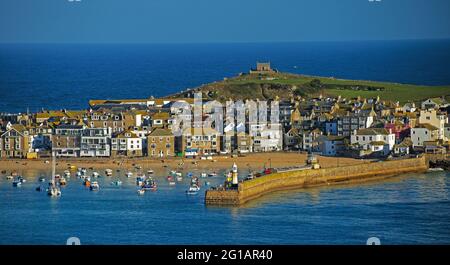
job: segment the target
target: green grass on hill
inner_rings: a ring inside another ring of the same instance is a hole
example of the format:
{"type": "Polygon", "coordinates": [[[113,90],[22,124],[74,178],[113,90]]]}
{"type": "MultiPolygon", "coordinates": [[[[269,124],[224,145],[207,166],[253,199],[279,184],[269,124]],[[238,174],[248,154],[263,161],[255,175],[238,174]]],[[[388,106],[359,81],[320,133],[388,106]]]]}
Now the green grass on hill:
{"type": "Polygon", "coordinates": [[[371,81],[338,79],[325,77],[308,76],[285,74],[277,74],[277,79],[273,80],[261,80],[248,75],[227,80],[224,82],[231,85],[234,84],[247,84],[251,83],[270,84],[281,84],[301,86],[306,84],[315,79],[321,80],[319,81],[327,87],[320,92],[326,95],[335,96],[340,95],[345,98],[353,98],[359,96],[367,98],[380,96],[381,99],[394,101],[400,101],[401,104],[410,101],[417,102],[432,97],[439,97],[443,96],[450,97],[450,86],[425,86],[371,81]],[[354,86],[359,86],[382,87],[383,91],[375,91],[359,90],[348,88],[338,88],[343,85],[354,86]]]}

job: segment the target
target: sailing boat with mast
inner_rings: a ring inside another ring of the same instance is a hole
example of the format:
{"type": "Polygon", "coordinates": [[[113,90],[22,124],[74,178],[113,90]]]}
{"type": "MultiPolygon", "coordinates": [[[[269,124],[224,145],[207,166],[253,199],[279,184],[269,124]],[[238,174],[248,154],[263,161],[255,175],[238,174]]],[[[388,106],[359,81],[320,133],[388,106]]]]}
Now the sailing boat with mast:
{"type": "Polygon", "coordinates": [[[61,196],[61,192],[60,188],[56,185],[55,177],[56,173],[56,161],[55,154],[56,153],[52,152],[52,177],[50,183],[49,181],[49,186],[47,190],[47,194],[52,197],[54,197],[61,196]]]}

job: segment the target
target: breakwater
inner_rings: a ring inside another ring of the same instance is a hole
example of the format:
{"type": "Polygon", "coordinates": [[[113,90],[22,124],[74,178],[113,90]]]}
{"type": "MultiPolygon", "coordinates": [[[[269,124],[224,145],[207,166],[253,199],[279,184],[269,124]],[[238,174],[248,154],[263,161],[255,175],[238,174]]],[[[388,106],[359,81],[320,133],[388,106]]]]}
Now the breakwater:
{"type": "Polygon", "coordinates": [[[210,190],[206,191],[205,202],[208,205],[238,206],[251,200],[265,195],[271,192],[283,190],[342,184],[363,182],[380,179],[406,173],[415,172],[422,172],[428,169],[427,159],[423,156],[418,158],[380,162],[375,162],[363,164],[329,168],[313,169],[274,173],[250,180],[246,181],[240,182],[236,190],[210,190]]]}

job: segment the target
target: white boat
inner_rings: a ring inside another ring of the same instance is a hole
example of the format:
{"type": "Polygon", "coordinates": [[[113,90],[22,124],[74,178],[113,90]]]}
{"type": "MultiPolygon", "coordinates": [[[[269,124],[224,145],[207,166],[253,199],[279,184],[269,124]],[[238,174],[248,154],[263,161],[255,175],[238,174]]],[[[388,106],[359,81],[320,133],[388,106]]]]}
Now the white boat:
{"type": "Polygon", "coordinates": [[[12,184],[14,187],[20,187],[22,183],[23,182],[21,182],[18,180],[14,180],[12,184]]]}
{"type": "Polygon", "coordinates": [[[80,177],[84,174],[80,171],[77,171],[76,173],[76,177],[80,177]]]}
{"type": "Polygon", "coordinates": [[[133,176],[133,173],[130,171],[129,170],[126,174],[126,177],[129,178],[133,176]]]}
{"type": "Polygon", "coordinates": [[[188,194],[196,194],[200,191],[200,187],[194,184],[193,185],[192,184],[186,192],[188,194]]]}
{"type": "Polygon", "coordinates": [[[52,197],[56,197],[61,196],[61,192],[60,188],[56,185],[56,181],[55,180],[57,176],[55,173],[56,169],[56,160],[55,155],[52,151],[52,179],[49,183],[49,186],[47,190],[47,194],[52,197]]]}
{"type": "Polygon", "coordinates": [[[138,191],[137,189],[137,193],[140,195],[144,195],[145,194],[145,190],[143,189],[139,189],[138,191]]]}
{"type": "Polygon", "coordinates": [[[10,175],[9,175],[7,176],[6,177],[7,180],[12,180],[14,177],[10,175]]]}
{"type": "Polygon", "coordinates": [[[108,177],[112,176],[113,172],[111,169],[106,169],[105,172],[106,176],[110,176],[108,177]]]}
{"type": "Polygon", "coordinates": [[[99,186],[98,182],[96,181],[94,181],[90,186],[90,190],[93,191],[98,191],[100,187],[99,186]]]}
{"type": "Polygon", "coordinates": [[[82,168],[81,171],[82,174],[86,174],[87,173],[87,169],[86,168],[82,168]]]}
{"type": "Polygon", "coordinates": [[[19,176],[18,179],[18,181],[22,182],[20,183],[25,183],[26,182],[26,178],[25,180],[22,176],[19,176]]]}
{"type": "Polygon", "coordinates": [[[428,172],[437,172],[444,171],[444,169],[442,168],[430,168],[429,167],[428,172]]]}
{"type": "Polygon", "coordinates": [[[150,175],[154,174],[154,171],[151,169],[150,168],[147,172],[148,175],[150,175]]]}
{"type": "Polygon", "coordinates": [[[94,171],[92,174],[92,177],[95,178],[99,177],[99,173],[94,171]]]}
{"type": "Polygon", "coordinates": [[[207,173],[203,173],[205,172],[201,173],[200,177],[201,175],[201,178],[206,178],[208,176],[207,173]]]}
{"type": "Polygon", "coordinates": [[[70,178],[71,174],[69,170],[65,170],[64,172],[64,176],[68,178],[70,178]]]}
{"type": "Polygon", "coordinates": [[[59,185],[61,186],[65,186],[67,183],[65,178],[63,177],[62,176],[59,180],[59,185]]]}
{"type": "Polygon", "coordinates": [[[183,180],[182,176],[177,176],[176,179],[177,181],[181,182],[183,180]]]}
{"type": "Polygon", "coordinates": [[[213,177],[217,176],[217,173],[215,172],[211,172],[213,173],[209,173],[208,176],[209,177],[213,177]]]}
{"type": "Polygon", "coordinates": [[[115,181],[111,182],[111,184],[117,186],[121,186],[122,185],[122,181],[120,180],[115,181]]]}
{"type": "Polygon", "coordinates": [[[41,182],[45,182],[46,178],[45,180],[45,177],[41,176],[40,178],[39,176],[39,181],[41,182]]]}

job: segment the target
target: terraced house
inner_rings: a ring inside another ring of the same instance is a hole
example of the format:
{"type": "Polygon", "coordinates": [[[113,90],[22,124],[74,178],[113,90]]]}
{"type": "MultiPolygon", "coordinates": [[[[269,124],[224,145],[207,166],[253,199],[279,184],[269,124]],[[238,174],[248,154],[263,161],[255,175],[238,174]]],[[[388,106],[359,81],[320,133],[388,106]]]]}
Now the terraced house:
{"type": "Polygon", "coordinates": [[[83,130],[85,126],[83,125],[62,124],[55,128],[55,133],[52,137],[52,150],[56,156],[61,157],[79,157],[81,149],[81,137],[83,130]]]}
{"type": "Polygon", "coordinates": [[[109,157],[111,149],[110,147],[111,137],[111,128],[85,128],[82,132],[81,139],[81,143],[80,156],[85,157],[109,157]]]}
{"type": "Polygon", "coordinates": [[[134,157],[138,157],[143,155],[142,139],[131,131],[128,130],[114,134],[111,140],[111,156],[119,156],[134,157]]]}
{"type": "Polygon", "coordinates": [[[18,124],[8,125],[5,132],[1,133],[0,142],[0,158],[26,158],[27,154],[30,147],[29,144],[29,133],[25,127],[25,126],[18,124]]]}
{"type": "Polygon", "coordinates": [[[156,158],[169,157],[175,156],[175,138],[170,130],[166,129],[157,128],[151,132],[148,136],[147,140],[148,152],[147,150],[148,156],[156,158]]]}

